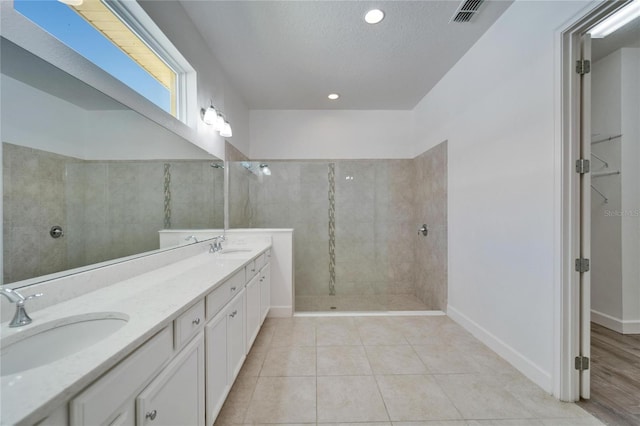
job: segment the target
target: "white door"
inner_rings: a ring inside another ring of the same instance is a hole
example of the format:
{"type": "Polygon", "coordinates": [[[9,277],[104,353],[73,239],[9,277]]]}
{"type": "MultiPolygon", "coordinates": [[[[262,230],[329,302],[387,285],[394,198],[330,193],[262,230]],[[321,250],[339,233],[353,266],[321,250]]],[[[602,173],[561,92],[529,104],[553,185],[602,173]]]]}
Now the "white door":
{"type": "MultiPolygon", "coordinates": [[[[580,181],[580,259],[591,259],[591,173],[581,173],[580,181]]],[[[591,152],[591,76],[590,72],[582,72],[580,78],[581,109],[580,114],[580,158],[590,160],[591,152]]],[[[580,356],[584,359],[590,359],[590,343],[591,323],[590,319],[591,301],[591,291],[590,272],[580,272],[580,356]]],[[[586,399],[590,399],[590,369],[583,363],[580,373],[580,397],[586,399]]],[[[581,60],[591,62],[591,39],[589,34],[585,34],[581,41],[581,60]]]]}

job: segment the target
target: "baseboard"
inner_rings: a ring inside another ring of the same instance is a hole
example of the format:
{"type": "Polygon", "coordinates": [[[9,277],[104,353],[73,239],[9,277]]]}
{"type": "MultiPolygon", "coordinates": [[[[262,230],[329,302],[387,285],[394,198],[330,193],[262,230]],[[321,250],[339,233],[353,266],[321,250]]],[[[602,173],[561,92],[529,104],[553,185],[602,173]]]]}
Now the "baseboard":
{"type": "Polygon", "coordinates": [[[591,312],[591,321],[602,326],[622,334],[640,334],[640,320],[623,320],[592,309],[591,312]]]}
{"type": "Polygon", "coordinates": [[[447,305],[447,315],[453,320],[471,333],[478,339],[503,358],[548,393],[552,393],[553,389],[553,383],[551,374],[542,369],[525,356],[517,351],[471,319],[450,305],[447,305]]]}
{"type": "Polygon", "coordinates": [[[283,318],[292,317],[293,315],[293,311],[292,306],[271,306],[267,315],[268,318],[283,318]]]}

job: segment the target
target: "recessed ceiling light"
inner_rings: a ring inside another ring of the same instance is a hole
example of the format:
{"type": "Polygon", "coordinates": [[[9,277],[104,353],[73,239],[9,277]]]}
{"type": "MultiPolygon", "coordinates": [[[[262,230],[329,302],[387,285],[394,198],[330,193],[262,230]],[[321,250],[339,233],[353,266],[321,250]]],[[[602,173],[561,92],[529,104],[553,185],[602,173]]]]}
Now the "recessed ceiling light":
{"type": "Polygon", "coordinates": [[[384,19],[384,15],[385,16],[383,11],[379,9],[372,9],[366,13],[364,18],[367,23],[372,24],[376,24],[380,22],[384,19]]]}
{"type": "Polygon", "coordinates": [[[340,95],[336,93],[332,93],[328,95],[328,98],[331,100],[337,100],[340,96],[340,95]]]}

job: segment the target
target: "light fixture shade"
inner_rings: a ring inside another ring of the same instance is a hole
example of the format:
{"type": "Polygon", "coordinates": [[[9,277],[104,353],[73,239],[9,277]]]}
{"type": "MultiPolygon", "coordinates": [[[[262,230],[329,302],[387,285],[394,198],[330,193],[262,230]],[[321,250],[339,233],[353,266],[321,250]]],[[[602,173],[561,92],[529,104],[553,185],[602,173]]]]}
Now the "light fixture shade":
{"type": "Polygon", "coordinates": [[[592,38],[603,38],[614,32],[628,23],[640,16],[640,0],[635,0],[623,7],[588,31],[592,38]]]}
{"type": "Polygon", "coordinates": [[[379,9],[372,9],[367,12],[364,17],[365,21],[369,24],[376,24],[380,22],[384,19],[385,15],[383,11],[379,9]]]}
{"type": "Polygon", "coordinates": [[[232,137],[232,131],[231,127],[229,123],[225,121],[223,129],[220,132],[220,136],[225,137],[232,137]]]}
{"type": "Polygon", "coordinates": [[[208,108],[201,110],[203,111],[203,115],[202,119],[205,124],[210,125],[214,124],[217,115],[217,111],[216,110],[213,106],[209,106],[208,108]]]}
{"type": "Polygon", "coordinates": [[[259,166],[261,170],[264,175],[269,176],[271,175],[271,172],[268,165],[266,164],[260,164],[259,166]]]}
{"type": "Polygon", "coordinates": [[[214,123],[214,130],[221,132],[224,128],[225,122],[224,118],[221,113],[217,113],[217,117],[216,115],[213,125],[214,123]]]}

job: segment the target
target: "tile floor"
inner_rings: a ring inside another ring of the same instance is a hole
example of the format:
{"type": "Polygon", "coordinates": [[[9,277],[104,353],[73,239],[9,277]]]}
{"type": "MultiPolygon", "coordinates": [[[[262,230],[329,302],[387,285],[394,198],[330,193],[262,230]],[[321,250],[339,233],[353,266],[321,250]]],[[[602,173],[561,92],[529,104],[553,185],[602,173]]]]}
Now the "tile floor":
{"type": "Polygon", "coordinates": [[[297,312],[319,312],[350,311],[354,312],[361,311],[424,311],[432,309],[412,295],[396,294],[398,295],[348,295],[332,296],[326,295],[304,296],[295,296],[295,308],[297,312]]]}
{"type": "Polygon", "coordinates": [[[469,426],[494,425],[511,426],[589,426],[603,424],[575,404],[559,402],[544,392],[446,316],[390,317],[298,317],[283,319],[267,319],[216,421],[216,425],[269,424],[356,424],[360,426],[469,426]]]}

